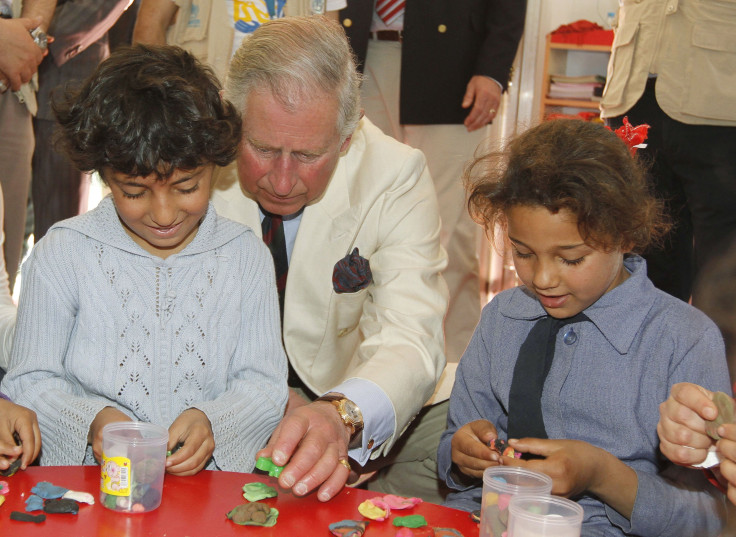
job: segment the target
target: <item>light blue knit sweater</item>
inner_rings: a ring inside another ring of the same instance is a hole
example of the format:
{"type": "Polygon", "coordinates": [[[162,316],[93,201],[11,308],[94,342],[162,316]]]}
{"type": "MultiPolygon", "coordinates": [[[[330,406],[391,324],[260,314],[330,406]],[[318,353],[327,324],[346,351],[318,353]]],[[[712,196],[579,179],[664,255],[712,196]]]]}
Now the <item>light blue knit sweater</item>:
{"type": "Polygon", "coordinates": [[[146,252],[127,235],[118,218],[111,198],[107,197],[94,211],[56,224],[36,246],[24,267],[17,329],[9,372],[1,387],[16,403],[32,408],[38,415],[43,441],[41,463],[47,465],[68,465],[94,462],[87,441],[88,428],[99,411],[107,406],[115,407],[132,418],[168,427],[186,408],[199,408],[210,418],[215,441],[214,466],[229,471],[252,471],[256,451],[263,447],[282,416],[287,397],[286,359],[281,342],[278,306],[272,258],[262,241],[247,227],[218,216],[211,205],[194,239],[183,251],[164,260],[146,252]]]}

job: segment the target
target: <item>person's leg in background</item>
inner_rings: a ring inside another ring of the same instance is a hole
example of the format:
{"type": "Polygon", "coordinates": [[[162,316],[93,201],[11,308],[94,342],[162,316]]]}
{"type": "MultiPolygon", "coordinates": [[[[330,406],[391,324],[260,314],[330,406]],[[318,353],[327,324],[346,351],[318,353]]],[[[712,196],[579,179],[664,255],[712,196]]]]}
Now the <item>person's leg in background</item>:
{"type": "MultiPolygon", "coordinates": [[[[689,125],[667,118],[665,122],[665,141],[672,166],[683,185],[693,223],[695,263],[698,272],[713,259],[725,252],[736,237],[736,142],[736,127],[701,125],[689,125]]],[[[698,306],[698,296],[693,294],[693,304],[698,306]]]]}
{"type": "MultiPolygon", "coordinates": [[[[647,263],[647,274],[656,287],[684,301],[689,301],[692,290],[695,270],[693,247],[693,226],[690,207],[676,165],[673,160],[677,157],[672,151],[671,146],[665,142],[665,125],[668,118],[657,104],[654,91],[654,79],[650,79],[642,97],[625,115],[632,125],[648,124],[650,127],[646,143],[647,147],[639,150],[637,156],[649,165],[649,177],[657,196],[665,202],[666,209],[672,221],[673,227],[661,246],[651,248],[642,254],[647,263]]],[[[607,122],[611,128],[615,129],[621,126],[624,116],[611,118],[607,122]]]]}
{"type": "MultiPolygon", "coordinates": [[[[471,336],[480,315],[480,297],[479,264],[477,250],[479,228],[468,215],[462,179],[463,166],[472,156],[488,129],[467,133],[463,125],[404,126],[399,123],[399,93],[401,62],[401,44],[396,42],[370,40],[368,49],[361,95],[366,116],[387,134],[406,144],[423,151],[437,191],[442,226],[441,243],[448,253],[448,267],[443,273],[450,292],[450,305],[445,319],[446,355],[452,372],[471,336]]],[[[416,496],[435,503],[441,503],[449,490],[437,478],[436,452],[441,434],[446,428],[447,401],[424,408],[387,457],[370,462],[367,470],[380,469],[366,484],[368,489],[405,496],[416,496]]]]}
{"type": "Polygon", "coordinates": [[[450,293],[450,300],[444,324],[446,357],[449,364],[456,364],[464,352],[480,317],[481,306],[478,246],[481,229],[469,215],[462,178],[464,168],[488,133],[487,127],[470,133],[462,125],[405,125],[404,130],[404,142],[423,151],[437,192],[442,225],[441,232],[441,243],[448,253],[448,265],[443,274],[450,293]]]}
{"type": "Polygon", "coordinates": [[[449,401],[425,407],[417,416],[391,450],[388,456],[370,462],[365,466],[368,471],[379,469],[375,476],[365,484],[368,490],[407,497],[418,497],[431,503],[441,504],[450,491],[443,481],[438,480],[437,459],[437,450],[441,435],[445,431],[449,401]]]}
{"type": "MultiPolygon", "coordinates": [[[[5,269],[5,264],[2,247],[0,250],[0,381],[8,368],[13,339],[17,313],[16,307],[13,301],[7,273],[5,269]]],[[[3,237],[2,228],[4,220],[3,207],[3,197],[2,188],[0,188],[0,245],[4,244],[3,237]]]]}
{"type": "Polygon", "coordinates": [[[53,224],[61,220],[86,212],[88,204],[88,196],[91,177],[87,174],[81,172],[64,156],[60,154],[53,148],[52,137],[55,121],[35,118],[33,123],[35,136],[35,150],[33,158],[32,187],[32,196],[34,212],[34,241],[38,242],[53,224]]]}
{"type": "Polygon", "coordinates": [[[0,171],[0,182],[4,196],[4,228],[5,236],[4,253],[10,289],[13,289],[17,272],[19,268],[24,237],[26,208],[31,178],[31,163],[34,146],[34,140],[31,116],[25,104],[20,103],[16,96],[10,91],[0,94],[0,161],[2,165],[0,171]]]}

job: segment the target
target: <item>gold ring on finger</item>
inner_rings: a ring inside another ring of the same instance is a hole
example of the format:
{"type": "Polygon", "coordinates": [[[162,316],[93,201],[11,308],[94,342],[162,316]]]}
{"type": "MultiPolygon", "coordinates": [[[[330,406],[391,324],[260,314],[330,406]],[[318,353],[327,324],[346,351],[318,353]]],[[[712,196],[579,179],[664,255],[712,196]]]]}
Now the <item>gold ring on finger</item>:
{"type": "Polygon", "coordinates": [[[349,472],[353,470],[352,469],[350,464],[347,459],[341,458],[340,460],[339,458],[339,463],[345,467],[349,472]]]}

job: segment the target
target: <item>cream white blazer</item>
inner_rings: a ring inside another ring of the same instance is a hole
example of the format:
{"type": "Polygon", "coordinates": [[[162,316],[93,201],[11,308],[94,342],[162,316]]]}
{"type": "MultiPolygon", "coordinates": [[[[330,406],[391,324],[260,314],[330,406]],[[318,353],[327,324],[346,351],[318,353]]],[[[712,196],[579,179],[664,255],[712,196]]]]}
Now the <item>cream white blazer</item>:
{"type": "MultiPolygon", "coordinates": [[[[358,378],[373,382],[387,394],[395,412],[394,434],[371,456],[385,454],[424,404],[428,402],[445,367],[443,321],[449,295],[441,273],[447,262],[446,253],[440,245],[440,221],[435,190],[422,153],[385,135],[364,117],[352,137],[349,148],[341,157],[323,197],[305,208],[291,257],[285,294],[284,343],[291,364],[308,387],[319,394],[326,392],[347,379],[358,378]],[[369,261],[373,275],[373,283],[359,292],[338,294],[332,289],[333,266],[355,248],[369,261]]],[[[257,204],[243,192],[237,180],[237,168],[233,165],[219,173],[212,199],[219,214],[250,226],[261,236],[260,218],[257,204]]],[[[448,396],[455,375],[445,375],[443,392],[448,396]]]]}

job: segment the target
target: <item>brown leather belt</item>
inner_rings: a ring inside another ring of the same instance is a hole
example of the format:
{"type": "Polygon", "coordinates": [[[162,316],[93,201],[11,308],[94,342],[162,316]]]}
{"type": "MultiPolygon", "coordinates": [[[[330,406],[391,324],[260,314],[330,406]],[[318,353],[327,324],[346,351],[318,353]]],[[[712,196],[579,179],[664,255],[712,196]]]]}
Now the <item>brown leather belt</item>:
{"type": "Polygon", "coordinates": [[[380,30],[375,32],[370,32],[370,38],[375,40],[399,42],[403,41],[403,31],[387,30],[380,30]]]}

